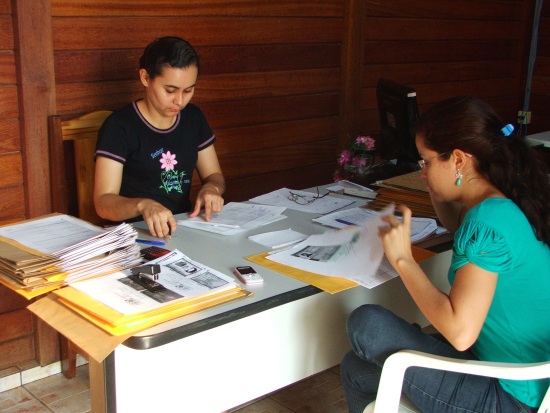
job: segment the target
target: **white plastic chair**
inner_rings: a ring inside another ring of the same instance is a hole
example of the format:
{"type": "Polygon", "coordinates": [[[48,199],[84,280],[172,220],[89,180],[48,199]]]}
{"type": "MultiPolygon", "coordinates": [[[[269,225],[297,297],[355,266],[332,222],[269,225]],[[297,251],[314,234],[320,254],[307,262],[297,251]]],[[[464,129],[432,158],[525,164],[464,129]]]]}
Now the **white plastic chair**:
{"type": "MultiPolygon", "coordinates": [[[[411,350],[403,350],[391,355],[384,363],[376,401],[369,404],[362,413],[399,413],[406,412],[419,413],[412,403],[401,393],[405,372],[408,367],[414,366],[499,378],[515,380],[540,379],[550,377],[550,361],[546,362],[525,364],[509,363],[487,362],[471,360],[462,360],[439,356],[411,350]]],[[[549,387],[538,411],[540,413],[550,413],[550,387],[549,387]]]]}

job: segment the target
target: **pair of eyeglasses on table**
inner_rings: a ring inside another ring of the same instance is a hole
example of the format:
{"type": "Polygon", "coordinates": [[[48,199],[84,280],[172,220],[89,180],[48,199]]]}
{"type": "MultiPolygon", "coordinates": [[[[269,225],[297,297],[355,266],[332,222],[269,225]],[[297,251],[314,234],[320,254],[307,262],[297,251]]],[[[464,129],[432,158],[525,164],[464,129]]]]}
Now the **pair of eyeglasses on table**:
{"type": "Polygon", "coordinates": [[[291,191],[289,191],[288,200],[294,202],[299,205],[307,205],[313,203],[315,200],[320,199],[328,195],[330,193],[328,192],[322,195],[321,195],[319,191],[319,189],[317,186],[317,195],[314,195],[310,196],[301,194],[297,194],[291,191]]]}

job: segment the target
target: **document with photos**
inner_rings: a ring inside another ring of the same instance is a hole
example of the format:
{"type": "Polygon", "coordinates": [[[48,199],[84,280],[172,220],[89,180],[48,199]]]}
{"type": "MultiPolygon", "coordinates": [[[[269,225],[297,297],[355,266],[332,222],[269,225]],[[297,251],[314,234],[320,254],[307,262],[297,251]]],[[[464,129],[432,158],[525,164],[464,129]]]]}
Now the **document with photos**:
{"type": "Polygon", "coordinates": [[[169,254],[148,262],[146,265],[158,264],[161,268],[156,281],[165,288],[155,293],[143,287],[130,277],[131,271],[127,270],[100,277],[73,283],[70,286],[122,314],[127,315],[150,311],[160,308],[178,301],[219,292],[237,287],[233,278],[193,260],[178,250],[174,250],[169,254]]]}
{"type": "Polygon", "coordinates": [[[393,205],[375,214],[360,226],[349,226],[340,230],[329,230],[322,234],[312,235],[302,242],[288,249],[270,255],[265,258],[282,264],[320,275],[346,278],[366,287],[371,288],[397,276],[396,272],[392,269],[388,262],[383,263],[384,249],[378,233],[379,226],[388,225],[381,220],[382,215],[393,214],[393,205]]]}

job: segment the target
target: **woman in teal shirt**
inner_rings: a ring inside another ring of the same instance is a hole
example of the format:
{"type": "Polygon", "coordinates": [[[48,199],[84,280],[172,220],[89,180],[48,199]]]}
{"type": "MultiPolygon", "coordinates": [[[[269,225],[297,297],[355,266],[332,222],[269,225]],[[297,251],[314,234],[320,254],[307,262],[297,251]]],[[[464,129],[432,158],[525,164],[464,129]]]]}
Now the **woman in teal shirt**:
{"type": "MultiPolygon", "coordinates": [[[[440,335],[428,336],[382,307],[371,305],[362,306],[351,313],[347,326],[352,348],[341,363],[342,380],[351,413],[359,412],[375,398],[383,362],[391,353],[407,348],[457,358],[524,363],[550,360],[550,181],[545,169],[523,137],[513,134],[509,125],[505,126],[494,110],[484,102],[473,98],[461,97],[447,100],[433,107],[422,116],[417,125],[416,143],[421,157],[422,176],[426,181],[432,201],[442,224],[455,234],[449,280],[452,287],[447,295],[434,286],[413,259],[410,242],[411,211],[405,206],[398,207],[403,214],[402,223],[394,217],[387,217],[388,228],[380,230],[386,254],[418,306],[440,335]]],[[[549,380],[512,381],[410,367],[405,376],[403,390],[423,412],[535,412],[549,384],[549,380]]]]}

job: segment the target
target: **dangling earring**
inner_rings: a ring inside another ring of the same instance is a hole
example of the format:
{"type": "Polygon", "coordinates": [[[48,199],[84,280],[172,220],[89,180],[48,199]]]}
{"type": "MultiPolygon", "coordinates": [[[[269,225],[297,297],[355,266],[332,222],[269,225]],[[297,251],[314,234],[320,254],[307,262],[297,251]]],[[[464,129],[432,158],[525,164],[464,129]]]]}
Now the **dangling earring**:
{"type": "Polygon", "coordinates": [[[455,175],[456,179],[456,186],[461,186],[462,182],[463,175],[460,170],[461,169],[457,169],[457,171],[455,175]]]}

